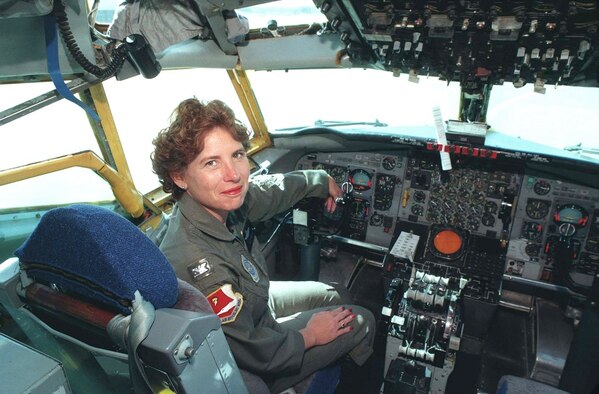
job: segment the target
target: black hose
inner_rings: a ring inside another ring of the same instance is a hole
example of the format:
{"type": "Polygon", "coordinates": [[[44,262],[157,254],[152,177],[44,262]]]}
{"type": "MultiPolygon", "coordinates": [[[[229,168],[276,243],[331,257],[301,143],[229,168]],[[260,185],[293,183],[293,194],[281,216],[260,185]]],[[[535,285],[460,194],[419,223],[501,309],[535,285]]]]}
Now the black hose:
{"type": "Polygon", "coordinates": [[[112,59],[106,68],[102,68],[90,62],[81,51],[72,33],[66,12],[62,0],[55,0],[54,5],[53,12],[57,22],[57,25],[63,40],[69,52],[76,62],[86,71],[101,79],[104,79],[112,76],[120,69],[127,55],[124,45],[116,47],[112,53],[112,59]]]}

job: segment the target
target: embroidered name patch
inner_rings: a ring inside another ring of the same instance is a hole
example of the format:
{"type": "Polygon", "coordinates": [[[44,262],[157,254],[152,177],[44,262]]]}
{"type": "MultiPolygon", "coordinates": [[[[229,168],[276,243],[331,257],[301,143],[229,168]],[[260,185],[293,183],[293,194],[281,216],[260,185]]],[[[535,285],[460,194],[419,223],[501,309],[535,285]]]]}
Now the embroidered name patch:
{"type": "Polygon", "coordinates": [[[230,284],[225,284],[218,289],[207,296],[207,298],[214,312],[220,319],[222,324],[234,322],[243,305],[243,297],[239,292],[234,292],[230,284]]]}
{"type": "Polygon", "coordinates": [[[201,259],[196,263],[189,265],[187,268],[189,274],[194,281],[197,281],[212,274],[213,270],[212,265],[205,259],[201,259]]]}
{"type": "Polygon", "coordinates": [[[243,255],[241,257],[242,261],[242,265],[244,269],[248,272],[256,284],[257,283],[258,283],[260,278],[256,268],[248,258],[243,255]]]}

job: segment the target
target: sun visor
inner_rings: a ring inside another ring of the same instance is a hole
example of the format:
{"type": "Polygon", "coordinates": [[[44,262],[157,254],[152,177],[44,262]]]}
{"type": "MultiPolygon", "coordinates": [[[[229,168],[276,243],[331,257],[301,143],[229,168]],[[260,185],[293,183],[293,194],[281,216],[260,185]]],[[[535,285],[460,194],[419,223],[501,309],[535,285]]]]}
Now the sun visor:
{"type": "Polygon", "coordinates": [[[333,68],[338,67],[337,58],[344,46],[337,35],[305,35],[301,36],[280,37],[268,39],[253,40],[246,46],[238,48],[240,63],[243,69],[260,70],[293,69],[318,68],[333,68]]]}
{"type": "Polygon", "coordinates": [[[157,54],[157,58],[163,69],[186,68],[191,68],[195,67],[202,68],[224,68],[231,69],[236,67],[238,58],[234,55],[226,55],[213,40],[204,41],[196,39],[193,39],[171,46],[161,53],[157,54]]]}

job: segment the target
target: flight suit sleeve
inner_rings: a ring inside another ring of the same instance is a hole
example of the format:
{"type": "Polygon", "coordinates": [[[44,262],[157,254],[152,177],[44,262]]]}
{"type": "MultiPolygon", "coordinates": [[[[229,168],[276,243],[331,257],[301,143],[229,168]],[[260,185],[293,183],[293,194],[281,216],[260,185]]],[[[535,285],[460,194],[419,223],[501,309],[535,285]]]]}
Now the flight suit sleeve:
{"type": "Polygon", "coordinates": [[[239,367],[261,375],[295,371],[300,369],[303,360],[305,343],[300,332],[283,328],[273,318],[268,307],[267,299],[245,288],[243,281],[231,270],[227,268],[226,263],[217,256],[211,255],[203,259],[210,264],[210,273],[205,272],[200,276],[194,278],[190,271],[188,281],[199,289],[206,296],[214,311],[221,320],[221,326],[226,336],[229,345],[239,367]]]}
{"type": "Polygon", "coordinates": [[[271,217],[292,207],[304,198],[313,197],[327,198],[328,194],[328,183],[329,175],[323,170],[305,170],[303,171],[296,171],[285,174],[280,174],[257,176],[252,179],[247,199],[248,203],[248,219],[252,222],[258,222],[266,220],[271,217]]]}

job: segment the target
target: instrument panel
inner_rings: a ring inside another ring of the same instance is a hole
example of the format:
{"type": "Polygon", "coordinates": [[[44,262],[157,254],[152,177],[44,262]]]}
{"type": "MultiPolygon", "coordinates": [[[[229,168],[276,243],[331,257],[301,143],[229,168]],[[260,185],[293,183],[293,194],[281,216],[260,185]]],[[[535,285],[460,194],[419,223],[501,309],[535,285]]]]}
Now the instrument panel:
{"type": "Polygon", "coordinates": [[[375,63],[398,76],[403,72],[415,83],[420,75],[434,75],[449,81],[458,81],[469,90],[486,83],[501,84],[511,81],[517,88],[529,83],[534,85],[536,91],[543,92],[545,85],[562,84],[576,84],[583,78],[595,87],[596,73],[586,73],[585,69],[594,70],[587,64],[593,60],[597,45],[597,3],[590,1],[571,2],[538,0],[533,2],[515,1],[401,1],[387,2],[375,0],[319,0],[317,4],[328,19],[331,27],[338,32],[353,63],[375,63]]]}
{"type": "Polygon", "coordinates": [[[420,238],[414,261],[420,264],[440,264],[453,267],[472,277],[491,278],[494,283],[504,274],[545,282],[588,287],[599,270],[599,188],[593,188],[555,178],[535,175],[521,163],[507,163],[479,158],[453,157],[452,170],[442,172],[438,154],[418,151],[394,152],[347,152],[306,154],[297,162],[296,169],[325,169],[345,192],[346,204],[331,215],[323,214],[322,227],[337,228],[340,236],[388,248],[401,232],[416,233],[420,238]],[[567,281],[558,278],[567,275],[567,281]]]}

